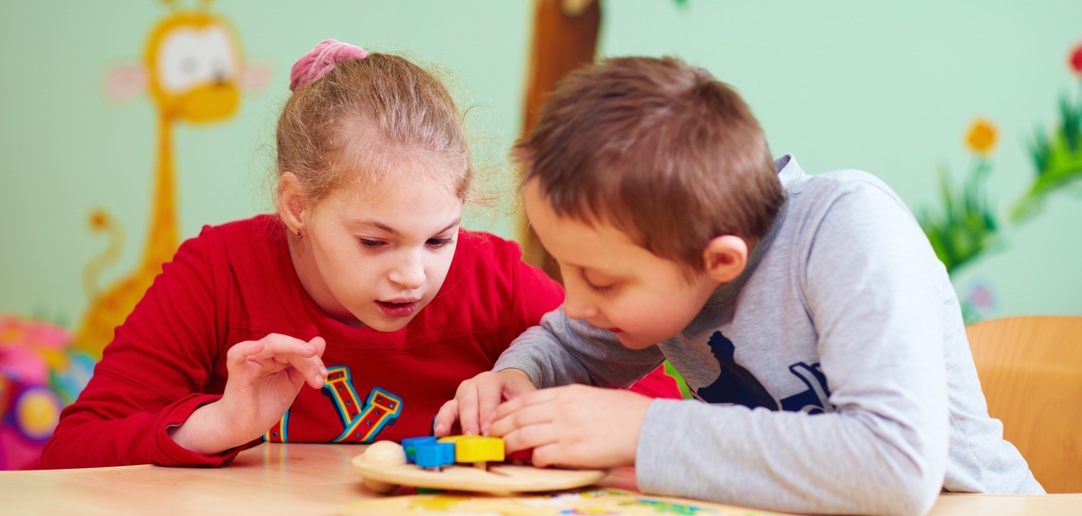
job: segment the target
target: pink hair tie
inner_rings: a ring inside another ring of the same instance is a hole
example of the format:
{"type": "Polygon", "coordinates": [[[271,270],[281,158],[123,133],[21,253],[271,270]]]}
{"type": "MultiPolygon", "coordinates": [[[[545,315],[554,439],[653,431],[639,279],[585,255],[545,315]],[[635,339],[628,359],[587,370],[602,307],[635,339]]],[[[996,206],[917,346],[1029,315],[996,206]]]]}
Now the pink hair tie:
{"type": "Polygon", "coordinates": [[[366,51],[358,47],[332,39],[328,39],[323,41],[301,58],[293,65],[290,76],[290,90],[295,91],[297,87],[311,83],[323,77],[341,61],[355,59],[364,59],[369,55],[366,51]]]}

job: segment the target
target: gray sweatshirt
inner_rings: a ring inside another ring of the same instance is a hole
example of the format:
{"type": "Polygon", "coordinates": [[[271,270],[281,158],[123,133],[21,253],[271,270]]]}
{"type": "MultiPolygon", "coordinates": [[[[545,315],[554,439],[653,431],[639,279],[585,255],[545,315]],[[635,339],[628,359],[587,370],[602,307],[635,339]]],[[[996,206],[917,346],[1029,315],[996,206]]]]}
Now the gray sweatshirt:
{"type": "Polygon", "coordinates": [[[989,417],[965,333],[958,300],[947,275],[913,216],[886,184],[866,172],[847,170],[809,176],[786,154],[775,163],[789,198],[772,227],[751,253],[746,270],[737,279],[718,288],[689,326],[668,340],[638,352],[623,347],[610,332],[568,318],[560,307],[516,340],[493,367],[523,369],[538,388],[579,383],[625,388],[667,358],[685,379],[697,400],[653,400],[647,413],[638,442],[636,468],[639,489],[650,494],[681,496],[793,512],[884,514],[919,514],[928,511],[941,490],[992,493],[1044,493],[1016,448],[1002,438],[1002,423],[989,417]]]}

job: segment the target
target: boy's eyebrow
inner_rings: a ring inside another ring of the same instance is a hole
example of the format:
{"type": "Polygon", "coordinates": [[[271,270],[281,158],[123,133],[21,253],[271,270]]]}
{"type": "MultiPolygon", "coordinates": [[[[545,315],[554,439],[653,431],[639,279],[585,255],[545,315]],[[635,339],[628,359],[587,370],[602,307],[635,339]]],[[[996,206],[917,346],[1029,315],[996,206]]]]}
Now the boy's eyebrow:
{"type": "Polygon", "coordinates": [[[597,267],[587,267],[575,266],[579,268],[582,274],[587,274],[603,276],[607,279],[615,278],[621,275],[618,272],[606,269],[602,269],[597,267]]]}
{"type": "MultiPolygon", "coordinates": [[[[397,229],[375,220],[359,220],[354,223],[359,226],[364,225],[371,226],[395,236],[401,235],[397,229]]],[[[459,217],[435,233],[442,233],[460,224],[461,222],[461,217],[459,217]]]]}

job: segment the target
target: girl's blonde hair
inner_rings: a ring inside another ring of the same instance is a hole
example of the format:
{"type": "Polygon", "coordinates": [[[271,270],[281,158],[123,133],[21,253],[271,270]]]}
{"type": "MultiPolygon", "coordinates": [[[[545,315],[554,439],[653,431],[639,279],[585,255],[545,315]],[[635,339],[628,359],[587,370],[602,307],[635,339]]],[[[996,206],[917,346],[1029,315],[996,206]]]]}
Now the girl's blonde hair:
{"type": "Polygon", "coordinates": [[[466,201],[473,177],[468,141],[462,117],[449,91],[435,75],[403,57],[372,52],[366,58],[341,61],[321,78],[298,86],[285,104],[277,126],[277,174],[288,172],[298,177],[309,203],[318,203],[343,183],[361,181],[376,185],[390,176],[389,162],[418,164],[407,169],[425,173],[419,180],[440,180],[461,200],[466,201]]]}

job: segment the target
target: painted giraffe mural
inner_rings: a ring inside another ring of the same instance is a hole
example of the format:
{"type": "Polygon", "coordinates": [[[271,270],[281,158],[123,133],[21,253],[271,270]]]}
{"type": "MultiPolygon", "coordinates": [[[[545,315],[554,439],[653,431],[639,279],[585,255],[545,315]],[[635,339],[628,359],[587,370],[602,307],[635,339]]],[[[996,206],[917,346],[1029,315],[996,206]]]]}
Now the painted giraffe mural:
{"type": "Polygon", "coordinates": [[[112,339],[114,328],[124,320],[161,270],[162,264],[171,259],[179,244],[179,232],[173,140],[173,127],[182,122],[201,124],[227,120],[237,111],[242,88],[260,89],[270,75],[265,67],[246,66],[240,42],[231,23],[223,17],[209,12],[210,0],[203,0],[194,7],[184,9],[177,0],[164,0],[171,12],[156,23],[146,41],[141,65],[110,70],[106,80],[106,89],[111,98],[122,100],[144,91],[148,92],[157,112],[157,158],[147,237],[141,259],[134,270],[102,290],[96,286],[101,270],[116,262],[122,246],[122,234],[118,222],[101,209],[90,213],[91,230],[108,232],[111,241],[106,250],[88,263],[83,276],[83,287],[89,299],[88,307],[76,333],[76,347],[96,358],[100,358],[102,350],[112,339]]]}

